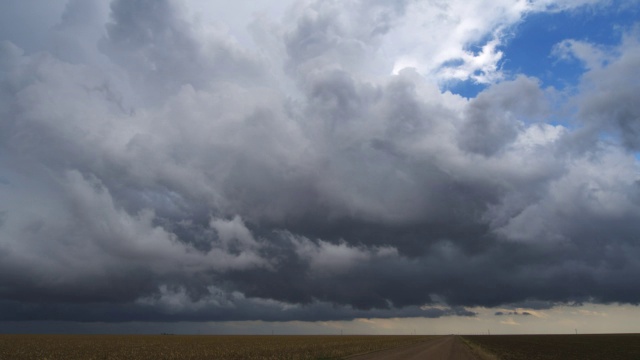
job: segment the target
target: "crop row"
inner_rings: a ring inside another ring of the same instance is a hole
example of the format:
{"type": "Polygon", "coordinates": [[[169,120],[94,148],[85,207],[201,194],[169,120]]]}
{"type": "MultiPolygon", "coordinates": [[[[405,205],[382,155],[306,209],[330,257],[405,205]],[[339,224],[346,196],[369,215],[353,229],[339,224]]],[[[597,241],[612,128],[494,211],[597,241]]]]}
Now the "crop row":
{"type": "Polygon", "coordinates": [[[264,359],[268,360],[305,359],[338,359],[351,355],[411,344],[431,339],[425,336],[215,336],[109,335],[0,335],[0,360],[42,359],[53,360],[70,360],[81,359],[85,360],[156,359],[168,360],[173,359],[218,359],[222,360],[233,359],[264,359]]]}

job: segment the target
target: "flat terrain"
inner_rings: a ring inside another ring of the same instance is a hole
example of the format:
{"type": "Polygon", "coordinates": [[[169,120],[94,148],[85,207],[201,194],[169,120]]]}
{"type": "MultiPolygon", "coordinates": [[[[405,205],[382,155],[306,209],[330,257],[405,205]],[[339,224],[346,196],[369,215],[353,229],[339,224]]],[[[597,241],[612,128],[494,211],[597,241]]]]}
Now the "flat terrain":
{"type": "Polygon", "coordinates": [[[115,360],[174,359],[178,360],[213,359],[219,360],[236,359],[265,359],[269,360],[290,359],[340,359],[355,354],[361,354],[379,350],[407,346],[430,341],[438,337],[428,336],[223,336],[127,335],[0,335],[0,360],[46,359],[51,360],[115,360]]]}
{"type": "Polygon", "coordinates": [[[385,350],[354,357],[349,357],[350,360],[416,360],[420,359],[439,360],[479,360],[472,353],[468,346],[462,342],[458,336],[444,336],[422,343],[393,349],[385,350]]]}
{"type": "Polygon", "coordinates": [[[222,360],[235,359],[329,359],[374,360],[385,359],[480,360],[474,356],[478,348],[485,355],[492,355],[486,359],[513,360],[580,360],[599,359],[615,360],[640,359],[640,334],[606,335],[527,335],[457,336],[244,336],[108,335],[0,335],[0,360],[46,359],[51,360],[107,360],[130,359],[135,360],[154,359],[218,359],[222,360]],[[464,342],[470,342],[475,349],[473,353],[464,342]]]}
{"type": "Polygon", "coordinates": [[[598,335],[504,335],[482,336],[463,336],[466,340],[496,355],[499,360],[578,360],[600,359],[615,360],[631,360],[640,359],[640,334],[600,334],[598,335]]]}

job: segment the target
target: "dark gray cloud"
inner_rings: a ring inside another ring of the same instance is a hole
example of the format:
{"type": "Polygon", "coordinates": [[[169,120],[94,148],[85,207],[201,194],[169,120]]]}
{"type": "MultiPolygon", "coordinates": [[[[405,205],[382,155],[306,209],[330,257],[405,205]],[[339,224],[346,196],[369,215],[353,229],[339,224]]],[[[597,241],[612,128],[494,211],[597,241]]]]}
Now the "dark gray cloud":
{"type": "Polygon", "coordinates": [[[495,316],[531,316],[531,313],[525,311],[523,312],[514,311],[506,312],[499,311],[494,313],[495,316]]]}
{"type": "MultiPolygon", "coordinates": [[[[179,322],[232,321],[256,320],[280,322],[289,321],[308,321],[329,320],[333,321],[350,320],[356,318],[397,318],[412,317],[435,318],[446,316],[465,316],[472,317],[477,314],[459,307],[405,307],[401,309],[385,310],[376,309],[363,311],[347,306],[337,306],[325,303],[316,303],[303,306],[293,306],[266,301],[252,301],[236,296],[227,300],[228,303],[215,306],[197,306],[186,309],[182,307],[174,309],[179,304],[169,303],[151,303],[140,302],[135,304],[73,303],[43,303],[32,305],[15,302],[3,301],[2,321],[62,321],[85,322],[179,322]]],[[[172,301],[182,300],[178,297],[165,300],[172,301]]]]}
{"type": "MultiPolygon", "coordinates": [[[[603,130],[617,133],[622,144],[632,151],[640,151],[640,104],[632,99],[639,89],[638,84],[630,80],[629,73],[640,64],[640,52],[638,48],[638,29],[625,36],[620,47],[626,51],[608,64],[608,59],[603,59],[604,65],[595,66],[589,73],[584,76],[581,84],[584,94],[580,104],[580,117],[588,127],[594,127],[594,132],[599,133],[603,130]]],[[[591,48],[591,52],[594,57],[599,55],[597,48],[591,48]]]]}
{"type": "Polygon", "coordinates": [[[354,318],[473,316],[467,306],[547,308],[558,303],[603,302],[639,303],[640,180],[636,152],[633,74],[640,46],[632,33],[605,65],[585,71],[582,89],[572,96],[541,88],[538,80],[522,76],[496,84],[470,100],[445,92],[410,68],[391,76],[372,75],[381,40],[404,14],[403,3],[379,1],[372,7],[360,2],[312,2],[296,4],[279,30],[268,36],[280,44],[247,49],[223,32],[210,33],[195,25],[177,1],[70,2],[52,31],[59,47],[32,54],[10,37],[0,45],[0,296],[3,321],[38,320],[100,321],[345,320],[354,318]],[[563,113],[552,107],[560,101],[578,105],[578,111],[564,120],[574,128],[546,121],[563,113]],[[363,8],[372,13],[370,23],[353,21],[363,8]]]}
{"type": "Polygon", "coordinates": [[[546,105],[543,92],[534,79],[519,77],[512,81],[498,84],[488,89],[472,100],[466,108],[466,122],[459,132],[459,145],[461,149],[488,156],[494,155],[499,151],[517,139],[519,133],[521,133],[525,124],[543,113],[546,105]]]}

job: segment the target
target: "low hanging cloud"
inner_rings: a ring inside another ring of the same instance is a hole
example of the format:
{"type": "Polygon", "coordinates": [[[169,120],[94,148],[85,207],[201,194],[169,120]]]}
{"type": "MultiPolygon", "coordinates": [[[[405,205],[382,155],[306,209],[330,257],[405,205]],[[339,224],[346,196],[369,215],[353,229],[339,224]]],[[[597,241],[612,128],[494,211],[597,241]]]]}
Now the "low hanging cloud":
{"type": "Polygon", "coordinates": [[[447,9],[415,2],[304,1],[293,4],[282,21],[257,17],[250,26],[258,45],[244,45],[222,28],[205,28],[189,16],[188,4],[167,0],[68,1],[46,47],[30,38],[13,37],[0,43],[0,299],[2,320],[67,320],[72,321],[347,320],[355,318],[474,316],[466,307],[531,303],[540,309],[559,303],[602,302],[639,303],[640,171],[637,158],[640,111],[634,97],[639,91],[633,75],[640,64],[639,33],[628,31],[619,46],[607,49],[568,38],[553,53],[563,60],[576,59],[587,64],[575,94],[564,94],[522,74],[511,79],[499,71],[498,45],[507,31],[530,12],[571,11],[587,2],[501,2],[502,13],[482,18],[477,28],[468,28],[471,14],[454,12],[462,6],[455,2],[447,9]],[[406,33],[432,10],[458,16],[450,22],[455,39],[439,39],[439,28],[423,29],[429,38],[409,55],[398,50],[397,62],[385,59],[406,33]],[[439,84],[452,77],[475,78],[469,74],[484,74],[474,80],[491,84],[474,99],[441,91],[439,84]],[[468,53],[465,47],[488,38],[485,55],[468,53]],[[423,65],[416,68],[397,68],[408,56],[423,65]],[[575,111],[557,108],[558,102],[572,105],[575,111]],[[433,50],[434,62],[423,61],[433,50]]]}
{"type": "Polygon", "coordinates": [[[521,312],[515,311],[509,312],[505,312],[499,311],[494,313],[495,316],[531,316],[532,314],[528,312],[525,311],[521,312]]]}

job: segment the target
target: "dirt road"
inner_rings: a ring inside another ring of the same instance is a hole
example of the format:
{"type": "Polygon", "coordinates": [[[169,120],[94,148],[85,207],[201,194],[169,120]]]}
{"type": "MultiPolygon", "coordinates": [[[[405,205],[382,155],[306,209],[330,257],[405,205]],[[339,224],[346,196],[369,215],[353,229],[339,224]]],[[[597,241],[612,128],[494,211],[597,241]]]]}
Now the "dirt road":
{"type": "Polygon", "coordinates": [[[351,360],[416,360],[420,359],[435,360],[478,360],[460,338],[452,335],[453,336],[444,336],[431,341],[414,345],[392,349],[371,353],[349,358],[351,360]]]}

